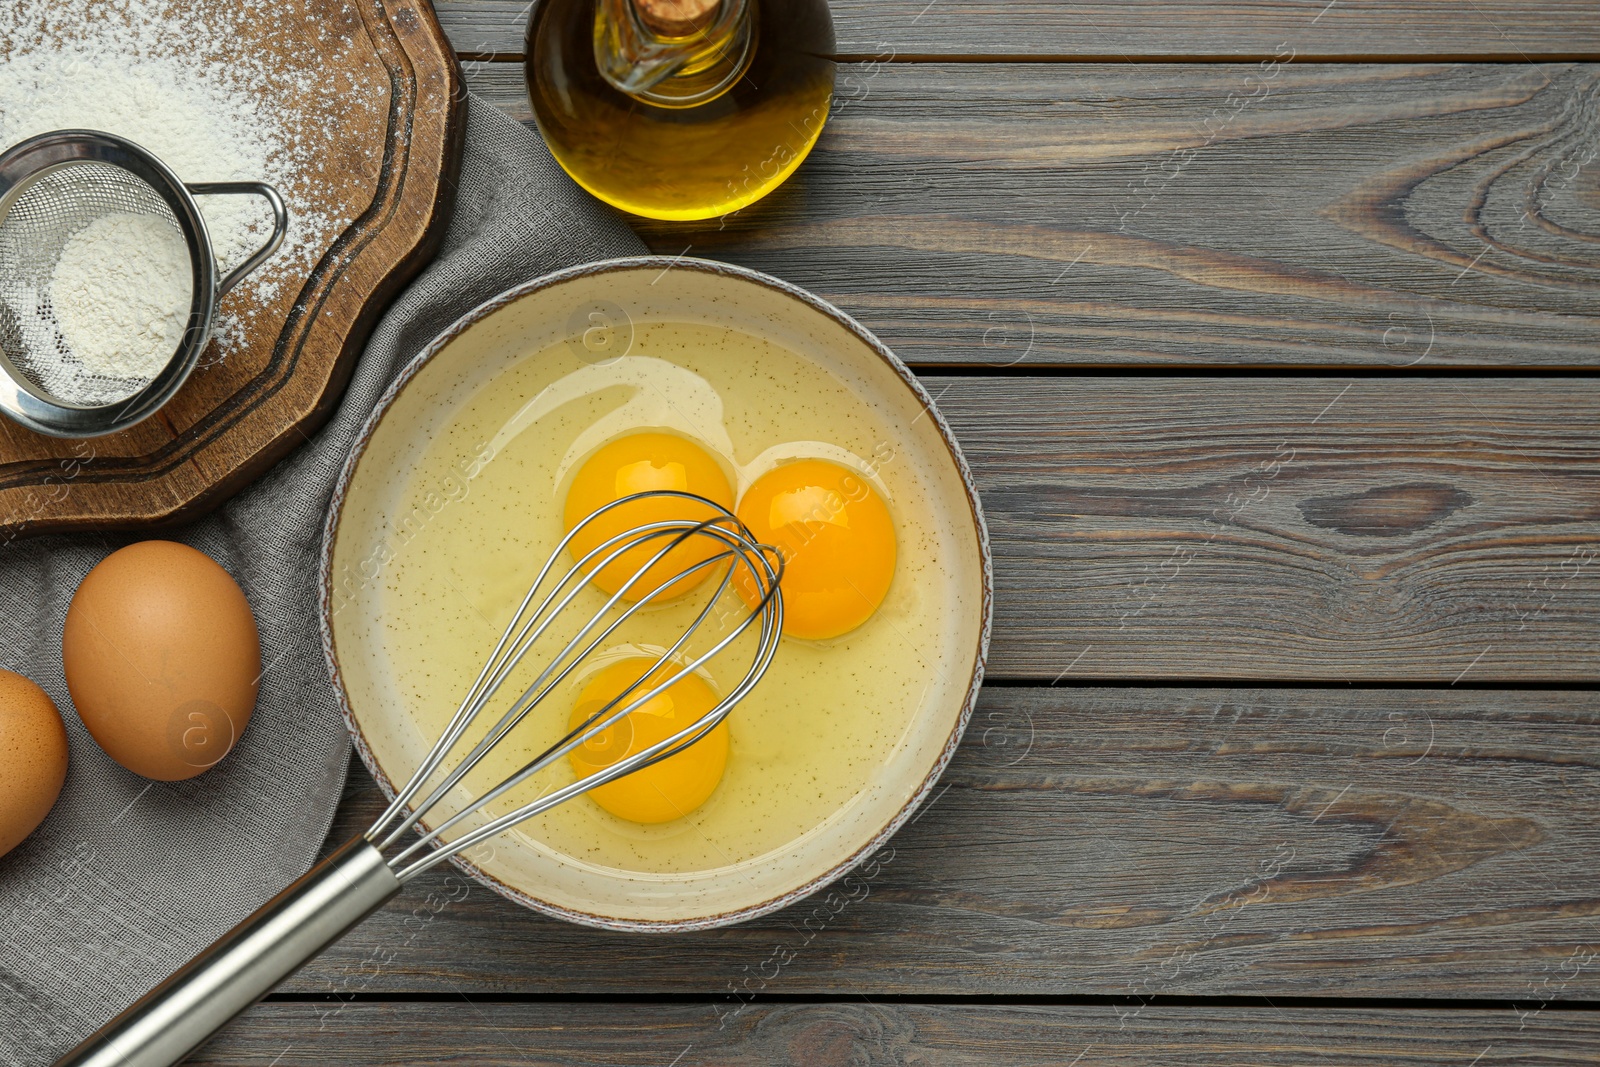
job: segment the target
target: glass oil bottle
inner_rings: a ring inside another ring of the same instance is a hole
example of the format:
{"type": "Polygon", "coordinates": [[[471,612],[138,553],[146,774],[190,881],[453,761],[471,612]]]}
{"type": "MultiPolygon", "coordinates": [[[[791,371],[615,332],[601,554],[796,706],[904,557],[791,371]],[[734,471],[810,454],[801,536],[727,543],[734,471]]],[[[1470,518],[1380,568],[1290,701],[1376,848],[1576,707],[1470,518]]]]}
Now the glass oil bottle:
{"type": "Polygon", "coordinates": [[[826,0],[538,0],[528,26],[526,74],[535,117],[553,156],[577,182],[599,198],[635,214],[669,221],[719,217],[755,202],[783,182],[805,158],[820,135],[831,105],[834,77],[832,24],[826,0]]]}

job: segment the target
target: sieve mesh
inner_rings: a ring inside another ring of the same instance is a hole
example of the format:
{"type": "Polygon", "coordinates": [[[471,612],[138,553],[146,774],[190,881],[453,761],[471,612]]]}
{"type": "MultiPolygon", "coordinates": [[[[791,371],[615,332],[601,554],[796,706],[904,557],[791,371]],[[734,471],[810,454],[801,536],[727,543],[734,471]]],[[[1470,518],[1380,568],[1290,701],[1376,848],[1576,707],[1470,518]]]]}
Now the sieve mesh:
{"type": "Polygon", "coordinates": [[[91,369],[75,354],[58,320],[51,290],[58,263],[71,239],[96,221],[112,214],[158,218],[182,238],[180,222],[158,192],[142,179],[120,166],[98,162],[81,162],[58,167],[35,177],[17,196],[0,222],[0,351],[29,383],[60,401],[72,404],[105,404],[128,398],[149,383],[153,375],[136,378],[107,376],[91,369]]]}

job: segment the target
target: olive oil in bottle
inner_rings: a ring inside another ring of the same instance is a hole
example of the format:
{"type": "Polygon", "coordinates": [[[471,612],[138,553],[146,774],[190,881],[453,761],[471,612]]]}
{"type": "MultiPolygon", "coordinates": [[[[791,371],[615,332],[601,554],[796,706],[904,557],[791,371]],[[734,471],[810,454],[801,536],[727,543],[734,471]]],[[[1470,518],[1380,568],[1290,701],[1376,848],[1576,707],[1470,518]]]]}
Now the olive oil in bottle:
{"type": "Polygon", "coordinates": [[[832,23],[825,0],[538,0],[528,27],[526,74],[535,117],[553,156],[578,183],[598,197],[633,214],[668,220],[706,219],[735,211],[767,195],[790,175],[814,146],[829,112],[834,80],[832,23]]]}

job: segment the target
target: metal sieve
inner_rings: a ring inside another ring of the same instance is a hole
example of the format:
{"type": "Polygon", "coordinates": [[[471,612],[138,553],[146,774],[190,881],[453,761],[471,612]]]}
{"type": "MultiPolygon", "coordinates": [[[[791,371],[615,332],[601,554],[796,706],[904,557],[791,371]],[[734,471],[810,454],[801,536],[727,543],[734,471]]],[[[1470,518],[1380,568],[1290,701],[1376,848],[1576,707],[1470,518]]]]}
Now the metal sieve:
{"type": "Polygon", "coordinates": [[[123,137],[91,130],[62,130],[31,137],[0,155],[0,371],[0,411],[27,428],[52,436],[79,438],[113,433],[147,418],[168,401],[193,370],[211,334],[218,300],[279,248],[289,223],[285,206],[275,187],[258,181],[185,184],[154,155],[123,137]],[[110,378],[95,372],[75,356],[52,307],[51,286],[56,267],[71,239],[97,220],[112,214],[155,217],[180,234],[188,252],[191,282],[187,324],[170,360],[149,379],[110,378]],[[206,224],[194,196],[245,194],[265,198],[274,216],[270,239],[242,263],[220,279],[206,224]]]}

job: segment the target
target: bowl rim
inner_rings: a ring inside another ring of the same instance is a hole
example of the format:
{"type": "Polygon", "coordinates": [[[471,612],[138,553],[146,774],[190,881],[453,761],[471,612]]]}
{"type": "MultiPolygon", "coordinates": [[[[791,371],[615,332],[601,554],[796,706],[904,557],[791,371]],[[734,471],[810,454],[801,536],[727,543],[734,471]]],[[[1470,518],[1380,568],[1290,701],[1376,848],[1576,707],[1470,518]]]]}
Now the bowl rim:
{"type": "Polygon", "coordinates": [[[500,310],[532,294],[572,281],[621,271],[682,269],[737,279],[771,289],[834,321],[860,340],[896,374],[928,414],[960,476],[978,545],[981,575],[981,620],[968,688],[955,723],[939,755],[915,791],[888,822],[856,850],[801,885],[756,904],[714,914],[683,919],[622,919],[557,905],[510,885],[458,854],[449,860],[456,868],[497,893],[536,912],[589,927],[616,931],[670,933],[710,929],[749,920],[785,908],[847,875],[871,857],[918,812],[949,765],[971,719],[982,683],[993,622],[994,580],[990,542],[980,498],[969,467],[952,430],[912,370],[859,321],[831,303],[795,285],[759,271],[722,262],[689,257],[648,255],[601,260],[559,270],[518,284],[486,300],[456,319],[410,360],[387,387],[363,423],[338,475],[325,519],[318,572],[319,625],[322,648],[335,698],[355,749],[387,799],[392,801],[398,791],[372,752],[350,705],[332,636],[333,549],[349,486],[376,430],[403,390],[434,357],[467,331],[500,310]]]}

